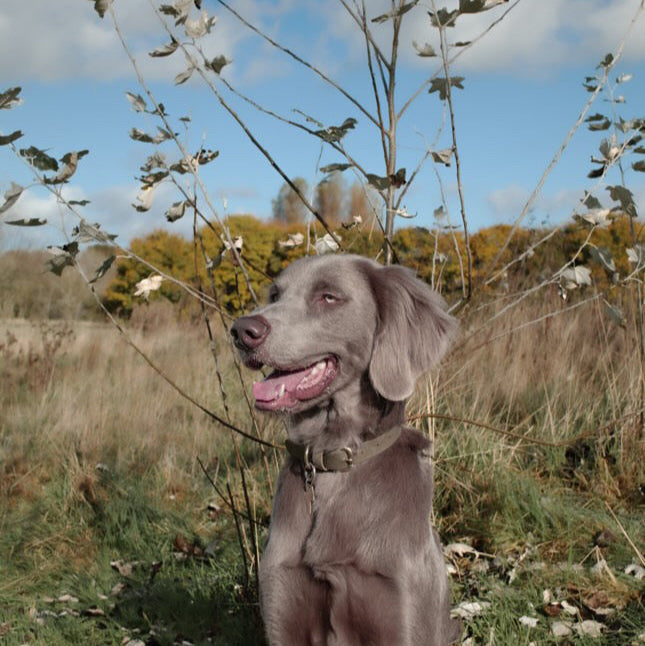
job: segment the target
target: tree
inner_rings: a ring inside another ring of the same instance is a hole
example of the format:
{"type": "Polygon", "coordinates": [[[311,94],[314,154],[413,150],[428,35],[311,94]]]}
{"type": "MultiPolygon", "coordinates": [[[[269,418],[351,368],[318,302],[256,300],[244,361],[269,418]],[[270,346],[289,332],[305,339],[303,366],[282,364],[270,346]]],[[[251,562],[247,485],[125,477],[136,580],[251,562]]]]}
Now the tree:
{"type": "Polygon", "coordinates": [[[333,172],[315,186],[314,205],[329,226],[337,227],[343,219],[344,211],[343,207],[345,202],[346,194],[346,188],[343,176],[338,172],[333,172]]]}
{"type": "MultiPolygon", "coordinates": [[[[303,223],[307,212],[307,208],[295,191],[285,182],[282,186],[275,200],[272,201],[273,217],[276,221],[289,225],[303,223]]],[[[293,182],[303,195],[308,193],[309,189],[307,181],[301,177],[296,177],[293,182]]]]}

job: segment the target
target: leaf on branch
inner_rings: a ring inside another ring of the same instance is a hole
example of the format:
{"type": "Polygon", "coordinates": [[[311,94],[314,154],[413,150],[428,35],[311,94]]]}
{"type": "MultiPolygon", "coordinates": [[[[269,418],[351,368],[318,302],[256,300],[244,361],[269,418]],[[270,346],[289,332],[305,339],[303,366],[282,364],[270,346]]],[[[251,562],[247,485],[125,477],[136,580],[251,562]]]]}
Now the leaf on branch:
{"type": "MultiPolygon", "coordinates": [[[[323,236],[323,237],[316,240],[315,245],[315,250],[318,255],[323,255],[329,253],[335,252],[339,249],[339,245],[335,239],[328,233],[323,236]]],[[[337,239],[340,240],[340,236],[336,236],[337,239]]]]}
{"type": "Polygon", "coordinates": [[[151,208],[153,200],[154,194],[154,185],[145,185],[141,190],[134,203],[131,205],[139,212],[146,212],[151,208]]]}
{"type": "Polygon", "coordinates": [[[591,194],[589,194],[580,201],[584,204],[587,208],[591,210],[596,209],[601,209],[602,205],[598,199],[591,194]]]}
{"type": "Polygon", "coordinates": [[[433,161],[437,163],[441,163],[448,167],[451,165],[451,157],[453,152],[453,148],[448,148],[442,150],[436,151],[432,151],[431,154],[433,161]]]}
{"type": "Polygon", "coordinates": [[[160,10],[164,14],[175,18],[175,25],[177,25],[185,23],[188,17],[193,1],[191,0],[178,0],[172,5],[161,5],[160,10]]]}
{"type": "Polygon", "coordinates": [[[147,174],[138,178],[144,186],[144,188],[151,187],[160,182],[169,176],[169,171],[158,171],[156,172],[147,174]]]}
{"type": "Polygon", "coordinates": [[[207,12],[203,11],[198,19],[194,20],[185,20],[184,24],[186,36],[190,38],[196,39],[200,38],[209,33],[216,22],[217,18],[213,16],[209,16],[207,12]]]}
{"type": "Polygon", "coordinates": [[[569,267],[563,270],[560,274],[560,276],[563,281],[563,287],[568,290],[576,289],[577,287],[585,285],[591,285],[591,270],[584,266],[577,266],[573,267],[569,267]]]}
{"type": "Polygon", "coordinates": [[[369,173],[365,175],[369,184],[378,190],[382,191],[387,189],[390,185],[390,181],[389,177],[384,177],[369,173]]]}
{"type": "Polygon", "coordinates": [[[623,211],[631,217],[637,217],[637,213],[633,195],[630,190],[620,185],[616,185],[614,186],[607,186],[606,189],[609,192],[611,200],[619,202],[623,211]]]}
{"type": "Polygon", "coordinates": [[[195,155],[195,159],[199,165],[205,165],[209,163],[215,159],[219,156],[219,151],[214,151],[209,149],[203,150],[205,149],[201,150],[195,155]]]}
{"type": "Polygon", "coordinates": [[[11,109],[16,106],[21,104],[23,101],[19,96],[21,91],[21,87],[14,87],[0,93],[0,109],[11,109]]]}
{"type": "Polygon", "coordinates": [[[477,13],[491,9],[501,4],[508,2],[508,0],[459,0],[459,12],[464,14],[473,13],[477,13]]]}
{"type": "Polygon", "coordinates": [[[445,7],[436,12],[428,12],[433,26],[438,28],[441,27],[455,27],[456,20],[460,13],[459,10],[448,11],[445,7]]]}
{"type": "Polygon", "coordinates": [[[0,207],[0,214],[5,212],[15,204],[23,192],[24,188],[12,181],[10,188],[4,193],[5,202],[0,207]]]}
{"type": "Polygon", "coordinates": [[[61,247],[55,246],[48,246],[47,249],[54,257],[48,260],[46,264],[49,266],[49,271],[50,271],[58,276],[61,276],[64,269],[68,266],[74,266],[74,260],[79,251],[78,242],[74,241],[61,247]]]}
{"type": "Polygon", "coordinates": [[[614,57],[612,53],[608,53],[605,57],[599,64],[597,67],[598,68],[602,67],[606,70],[611,67],[614,62],[614,57]]]}
{"type": "Polygon", "coordinates": [[[304,235],[299,232],[292,234],[288,234],[287,241],[278,241],[278,245],[282,248],[289,249],[302,245],[304,241],[304,235]]]}
{"type": "Polygon", "coordinates": [[[94,0],[94,8],[98,15],[103,18],[105,14],[108,10],[110,5],[111,5],[113,0],[94,0]]]}
{"type": "Polygon", "coordinates": [[[633,76],[632,74],[623,73],[616,78],[616,83],[618,84],[627,82],[631,80],[633,76]]]}
{"type": "Polygon", "coordinates": [[[605,116],[601,114],[597,113],[585,119],[585,122],[589,124],[588,126],[589,130],[594,131],[600,131],[609,129],[611,125],[611,121],[605,116]]]}
{"type": "Polygon", "coordinates": [[[25,226],[29,227],[36,226],[41,226],[47,223],[47,219],[33,218],[28,219],[22,219],[18,220],[6,221],[5,224],[16,226],[25,226]]]}
{"type": "Polygon", "coordinates": [[[148,53],[150,57],[164,57],[168,56],[172,54],[178,49],[179,43],[173,36],[171,42],[163,46],[157,48],[148,53]]]}
{"type": "Polygon", "coordinates": [[[28,161],[28,163],[37,169],[43,171],[58,171],[58,162],[43,151],[33,146],[26,149],[20,149],[19,154],[28,161]]]}
{"type": "Polygon", "coordinates": [[[93,278],[88,282],[91,284],[95,283],[103,277],[109,270],[112,265],[116,259],[116,255],[111,255],[98,267],[93,278]]]}
{"type": "Polygon", "coordinates": [[[464,47],[468,46],[472,44],[472,41],[458,41],[453,44],[454,47],[464,47]]]}
{"type": "Polygon", "coordinates": [[[633,170],[640,172],[645,172],[645,160],[639,160],[637,161],[632,163],[632,166],[633,170]]]}
{"type": "Polygon", "coordinates": [[[224,55],[220,55],[213,58],[212,60],[205,63],[205,67],[211,70],[215,73],[219,75],[222,69],[227,65],[231,63],[231,60],[227,59],[224,55]]]}
{"type": "Polygon", "coordinates": [[[593,226],[605,226],[610,223],[610,209],[594,208],[583,214],[574,214],[574,219],[582,221],[583,223],[590,224],[593,226]]]}
{"type": "Polygon", "coordinates": [[[179,202],[173,203],[171,207],[167,210],[165,214],[166,218],[169,222],[173,222],[183,217],[184,215],[187,204],[191,204],[188,200],[184,200],[179,202]]]}
{"type": "Polygon", "coordinates": [[[396,173],[388,176],[391,185],[395,188],[399,188],[406,183],[406,168],[399,168],[396,173]]]}
{"type": "Polygon", "coordinates": [[[0,145],[6,145],[11,143],[22,137],[23,135],[22,131],[18,130],[8,135],[0,135],[0,145]]]}
{"type": "Polygon", "coordinates": [[[136,94],[126,91],[125,94],[133,109],[138,112],[147,112],[147,107],[146,103],[144,99],[140,94],[136,94]]]}
{"type": "Polygon", "coordinates": [[[45,178],[44,181],[47,184],[54,184],[65,183],[73,176],[77,169],[78,161],[88,153],[88,150],[70,152],[61,158],[63,165],[54,177],[45,178]]]}
{"type": "Polygon", "coordinates": [[[82,200],[69,200],[67,203],[70,205],[86,206],[86,205],[91,203],[91,201],[86,199],[82,200]]]}
{"type": "Polygon", "coordinates": [[[117,238],[117,235],[107,233],[100,230],[100,224],[97,223],[91,224],[82,218],[79,225],[73,229],[72,234],[79,243],[85,243],[93,241],[108,243],[117,238]]]}
{"type": "Polygon", "coordinates": [[[140,170],[147,173],[156,168],[166,168],[166,159],[164,155],[159,152],[155,152],[153,155],[149,156],[144,164],[140,168],[140,170]]]}
{"type": "Polygon", "coordinates": [[[347,163],[334,163],[321,167],[320,170],[323,173],[331,173],[336,171],[341,172],[353,166],[353,164],[347,163]]]}
{"type": "Polygon", "coordinates": [[[353,129],[357,123],[356,119],[349,117],[339,126],[331,126],[321,130],[315,131],[314,134],[328,143],[337,143],[347,134],[348,130],[353,129]]]}
{"type": "Polygon", "coordinates": [[[195,158],[191,156],[188,156],[173,164],[169,167],[171,171],[176,172],[180,174],[184,174],[191,173],[198,168],[197,166],[195,158]]]}
{"type": "Polygon", "coordinates": [[[617,144],[615,135],[613,135],[608,139],[603,139],[599,147],[599,150],[604,160],[609,161],[614,161],[620,156],[621,152],[621,148],[617,144]]]}
{"type": "Polygon", "coordinates": [[[156,274],[151,274],[150,276],[140,281],[135,284],[136,289],[133,296],[143,296],[145,300],[148,300],[150,292],[159,290],[163,281],[163,276],[156,274]]]}
{"type": "Polygon", "coordinates": [[[144,132],[137,128],[132,128],[129,134],[131,139],[145,143],[150,143],[159,144],[169,139],[173,138],[173,134],[166,130],[160,126],[157,126],[158,134],[153,137],[153,136],[144,132]]]}
{"type": "Polygon", "coordinates": [[[191,64],[187,69],[176,76],[174,80],[175,85],[183,84],[190,78],[195,70],[195,67],[191,64]]]}
{"type": "Polygon", "coordinates": [[[463,82],[465,77],[456,76],[450,78],[449,81],[444,77],[440,77],[432,79],[431,86],[428,92],[429,93],[439,92],[439,96],[442,101],[447,99],[448,91],[449,87],[455,87],[460,89],[464,89],[463,82]]]}
{"type": "Polygon", "coordinates": [[[427,43],[421,46],[415,41],[412,41],[412,44],[417,53],[418,56],[423,57],[436,57],[437,53],[431,44],[427,43]]]}
{"type": "Polygon", "coordinates": [[[403,15],[412,9],[417,4],[419,0],[412,0],[414,1],[404,4],[400,5],[398,8],[388,13],[380,15],[372,19],[371,22],[376,23],[382,23],[386,22],[391,19],[399,17],[403,15]]]}

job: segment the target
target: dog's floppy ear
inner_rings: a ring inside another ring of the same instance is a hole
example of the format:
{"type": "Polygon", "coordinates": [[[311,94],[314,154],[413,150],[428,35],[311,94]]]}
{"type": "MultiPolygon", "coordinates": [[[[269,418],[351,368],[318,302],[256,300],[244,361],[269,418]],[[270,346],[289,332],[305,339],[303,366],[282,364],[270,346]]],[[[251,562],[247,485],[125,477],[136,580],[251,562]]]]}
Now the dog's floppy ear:
{"type": "Polygon", "coordinates": [[[439,361],[447,349],[456,325],[455,319],[448,314],[442,297],[414,275],[412,271],[400,266],[389,266],[381,267],[370,265],[368,273],[377,306],[378,321],[369,369],[370,380],[376,391],[390,401],[402,401],[413,393],[417,378],[439,361]]]}

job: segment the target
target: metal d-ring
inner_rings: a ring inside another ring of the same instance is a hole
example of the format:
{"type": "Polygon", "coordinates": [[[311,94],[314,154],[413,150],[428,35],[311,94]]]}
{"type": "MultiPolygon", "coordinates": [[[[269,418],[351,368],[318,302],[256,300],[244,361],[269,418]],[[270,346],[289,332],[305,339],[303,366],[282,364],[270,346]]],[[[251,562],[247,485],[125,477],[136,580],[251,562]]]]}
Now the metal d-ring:
{"type": "Polygon", "coordinates": [[[350,468],[352,467],[354,463],[353,458],[353,452],[351,448],[349,447],[342,447],[342,450],[345,452],[346,456],[345,461],[348,467],[350,468]]]}

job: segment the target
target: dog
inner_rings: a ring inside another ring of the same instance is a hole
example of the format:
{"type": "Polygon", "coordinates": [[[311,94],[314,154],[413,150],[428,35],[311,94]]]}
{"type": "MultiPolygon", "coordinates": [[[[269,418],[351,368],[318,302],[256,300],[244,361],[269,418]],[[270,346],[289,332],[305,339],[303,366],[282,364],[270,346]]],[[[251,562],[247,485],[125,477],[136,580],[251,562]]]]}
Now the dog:
{"type": "Polygon", "coordinates": [[[252,386],[256,409],[281,415],[286,420],[288,457],[280,473],[273,503],[269,537],[259,568],[260,606],[270,646],[448,646],[460,638],[460,624],[451,618],[449,585],[438,536],[430,524],[433,488],[428,439],[405,425],[405,401],[413,392],[417,378],[438,362],[448,347],[456,325],[440,296],[402,266],[384,266],[359,256],[342,254],[307,257],[295,261],[279,275],[269,290],[269,303],[234,322],[230,333],[245,365],[251,369],[270,368],[270,375],[252,386]]]}

